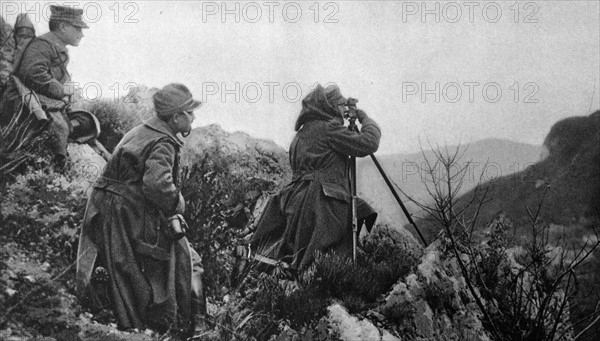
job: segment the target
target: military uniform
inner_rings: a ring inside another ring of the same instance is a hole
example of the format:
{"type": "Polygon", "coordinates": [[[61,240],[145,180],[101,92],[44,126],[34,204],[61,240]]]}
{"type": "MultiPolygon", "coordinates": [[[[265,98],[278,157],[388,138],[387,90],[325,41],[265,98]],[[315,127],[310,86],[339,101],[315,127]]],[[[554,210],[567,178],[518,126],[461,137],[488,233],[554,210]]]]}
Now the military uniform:
{"type": "MultiPolygon", "coordinates": [[[[88,201],[80,237],[77,267],[77,290],[84,303],[88,303],[93,294],[92,273],[99,266],[106,268],[110,282],[111,304],[121,328],[150,328],[160,331],[176,329],[190,331],[194,325],[194,317],[204,309],[204,297],[201,285],[201,267],[199,255],[193,250],[185,237],[175,240],[169,235],[167,218],[184,212],[185,202],[177,185],[180,151],[184,143],[165,120],[155,117],[134,128],[126,134],[115,149],[88,201]]],[[[184,106],[192,110],[200,104],[193,100],[184,106]]],[[[160,102],[155,99],[155,107],[160,102]]]]}
{"type": "Polygon", "coordinates": [[[107,268],[111,281],[113,305],[120,328],[150,328],[164,330],[177,327],[187,329],[192,322],[193,313],[192,290],[192,254],[198,258],[185,237],[177,241],[170,240],[163,229],[168,225],[166,217],[183,212],[185,203],[175,183],[179,153],[183,142],[171,132],[162,120],[154,118],[128,132],[116,148],[105,168],[102,177],[96,184],[88,202],[81,233],[77,272],[78,291],[84,297],[89,286],[93,267],[101,265],[107,268]]]}
{"type": "MultiPolygon", "coordinates": [[[[252,248],[267,257],[285,261],[296,269],[303,269],[312,263],[316,251],[334,251],[343,256],[352,255],[352,229],[350,224],[351,210],[351,200],[348,170],[348,159],[350,155],[360,157],[366,156],[377,151],[381,134],[379,126],[368,117],[363,119],[361,133],[351,132],[343,124],[343,118],[331,105],[327,99],[323,88],[319,86],[303,100],[303,108],[296,124],[297,133],[290,146],[289,154],[293,177],[292,182],[270,199],[257,224],[256,230],[251,240],[252,248]]],[[[373,212],[369,208],[364,212],[373,212]]]]}
{"type": "MultiPolygon", "coordinates": [[[[69,120],[65,112],[66,100],[62,85],[71,80],[70,76],[67,70],[69,59],[68,51],[64,43],[51,31],[34,39],[25,50],[19,65],[14,74],[30,89],[36,92],[44,109],[51,118],[47,129],[52,135],[50,149],[56,155],[66,156],[68,139],[70,132],[69,120]]],[[[13,112],[18,109],[13,104],[13,112]]],[[[20,101],[16,102],[20,105],[20,101]]]]}
{"type": "MultiPolygon", "coordinates": [[[[29,134],[36,134],[43,130],[49,131],[51,136],[47,141],[52,152],[64,161],[67,153],[67,142],[72,129],[65,109],[67,101],[63,86],[70,78],[67,68],[69,60],[68,52],[66,45],[56,33],[51,31],[31,41],[14,62],[14,75],[28,88],[36,93],[40,99],[41,105],[49,117],[48,123],[42,120],[38,121],[30,115],[18,125],[30,127],[29,134]]],[[[10,80],[0,103],[0,124],[5,126],[22,110],[28,110],[28,106],[24,103],[15,80],[10,80]]],[[[68,7],[51,6],[51,21],[63,21],[75,27],[88,28],[81,18],[83,10],[68,7]]]]}
{"type": "Polygon", "coordinates": [[[63,84],[71,79],[67,69],[69,61],[69,55],[66,46],[54,32],[49,32],[34,39],[27,48],[24,53],[19,66],[15,73],[20,80],[29,88],[38,94],[51,99],[62,101],[65,96],[63,88],[63,84]]]}

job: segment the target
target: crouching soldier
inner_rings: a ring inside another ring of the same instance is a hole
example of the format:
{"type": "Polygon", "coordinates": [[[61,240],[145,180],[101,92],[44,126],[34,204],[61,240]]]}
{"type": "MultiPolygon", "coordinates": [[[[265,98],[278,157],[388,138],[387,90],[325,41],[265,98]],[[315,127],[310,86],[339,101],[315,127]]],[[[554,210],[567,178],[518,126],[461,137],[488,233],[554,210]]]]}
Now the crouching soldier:
{"type": "MultiPolygon", "coordinates": [[[[353,232],[351,224],[351,196],[349,182],[348,164],[349,156],[363,157],[375,152],[378,148],[381,134],[379,126],[363,111],[358,109],[357,118],[362,124],[361,134],[350,130],[344,126],[344,109],[348,101],[341,93],[337,86],[318,87],[310,93],[302,100],[302,108],[295,125],[296,134],[289,149],[290,162],[293,173],[292,181],[278,193],[271,197],[257,223],[256,228],[246,252],[240,246],[236,250],[236,255],[246,258],[299,271],[307,269],[315,259],[316,252],[334,252],[343,257],[351,257],[353,248],[353,232]]],[[[367,203],[361,200],[358,203],[358,227],[364,222],[368,230],[373,226],[377,215],[367,203]]],[[[232,279],[238,283],[238,273],[234,272],[232,279]]],[[[243,276],[243,264],[236,270],[243,276]]]]}
{"type": "Polygon", "coordinates": [[[108,283],[109,305],[114,312],[120,328],[154,329],[160,332],[178,330],[189,333],[195,329],[201,329],[206,309],[201,280],[202,269],[199,255],[190,245],[179,224],[184,220],[177,217],[184,212],[185,202],[178,187],[179,156],[183,143],[178,134],[186,136],[190,133],[195,111],[202,103],[194,100],[187,87],[181,84],[169,84],[155,94],[153,98],[156,116],[131,130],[124,136],[114,151],[88,201],[79,242],[77,270],[77,291],[84,304],[97,306],[108,303],[102,301],[102,281],[108,283]]]}

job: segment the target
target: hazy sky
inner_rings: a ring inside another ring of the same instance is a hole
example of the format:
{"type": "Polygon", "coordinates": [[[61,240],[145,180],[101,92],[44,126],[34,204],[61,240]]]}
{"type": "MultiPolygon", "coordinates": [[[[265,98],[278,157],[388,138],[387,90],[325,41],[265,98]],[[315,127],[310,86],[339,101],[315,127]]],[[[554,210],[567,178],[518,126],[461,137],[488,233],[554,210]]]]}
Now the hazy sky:
{"type": "Polygon", "coordinates": [[[338,83],[344,95],[359,98],[359,105],[382,126],[383,134],[379,153],[417,151],[419,138],[441,143],[468,142],[490,137],[503,138],[540,145],[553,123],[564,117],[587,114],[599,108],[600,10],[598,1],[454,1],[296,1],[292,2],[272,1],[154,1],[38,2],[1,0],[2,16],[12,25],[18,11],[28,10],[40,34],[48,31],[49,3],[69,4],[85,9],[84,17],[91,27],[78,48],[70,47],[72,78],[86,88],[89,100],[96,99],[100,88],[102,97],[113,98],[118,88],[121,97],[138,84],[159,88],[170,82],[181,82],[189,86],[194,95],[207,103],[197,112],[197,125],[216,123],[229,131],[243,130],[256,137],[268,138],[287,148],[294,134],[293,125],[301,106],[301,100],[316,83],[338,83]]]}

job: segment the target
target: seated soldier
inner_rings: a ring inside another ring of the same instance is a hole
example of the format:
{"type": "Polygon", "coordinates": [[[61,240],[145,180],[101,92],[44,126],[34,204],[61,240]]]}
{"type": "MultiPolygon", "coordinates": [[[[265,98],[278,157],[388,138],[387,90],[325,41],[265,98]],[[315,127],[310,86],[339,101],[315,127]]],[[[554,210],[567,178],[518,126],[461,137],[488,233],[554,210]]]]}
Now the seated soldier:
{"type": "MultiPolygon", "coordinates": [[[[0,103],[0,124],[5,127],[14,116],[29,108],[24,108],[30,103],[25,103],[22,93],[23,85],[38,96],[30,95],[30,98],[39,98],[39,103],[47,115],[43,113],[35,112],[36,119],[28,117],[34,123],[28,122],[31,129],[39,131],[46,130],[50,132],[51,137],[48,141],[50,150],[54,153],[57,163],[65,163],[67,151],[67,142],[73,127],[67,115],[67,104],[70,96],[74,95],[74,86],[71,82],[67,67],[69,60],[67,45],[78,46],[83,36],[82,29],[89,27],[82,19],[83,10],[70,7],[52,5],[49,23],[50,32],[33,39],[22,51],[17,51],[14,63],[14,75],[18,78],[10,81],[0,103]]],[[[95,124],[89,120],[83,119],[77,123],[90,124],[95,124]]],[[[15,24],[15,32],[19,28],[15,24]]]]}

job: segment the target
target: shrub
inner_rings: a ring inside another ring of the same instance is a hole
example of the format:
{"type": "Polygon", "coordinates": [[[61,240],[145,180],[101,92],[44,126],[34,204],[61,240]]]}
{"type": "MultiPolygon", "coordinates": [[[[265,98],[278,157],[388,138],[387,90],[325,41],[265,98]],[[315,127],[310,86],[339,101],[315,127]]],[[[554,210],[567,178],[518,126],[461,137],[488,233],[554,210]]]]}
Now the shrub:
{"type": "Polygon", "coordinates": [[[376,272],[379,276],[378,280],[388,287],[396,283],[400,279],[408,275],[419,262],[423,252],[411,238],[404,236],[398,231],[390,228],[384,225],[378,225],[372,232],[365,237],[362,243],[362,249],[367,262],[376,268],[376,272]]]}
{"type": "Polygon", "coordinates": [[[30,249],[46,256],[49,261],[65,261],[69,263],[75,260],[78,241],[78,229],[81,223],[87,199],[81,191],[76,190],[69,175],[58,174],[51,169],[44,170],[31,170],[23,175],[17,176],[14,182],[2,189],[2,194],[0,224],[0,234],[5,238],[15,241],[26,249],[30,249]]]}
{"type": "MultiPolygon", "coordinates": [[[[542,223],[541,211],[548,188],[544,189],[537,210],[533,212],[525,205],[529,220],[527,228],[531,233],[531,238],[525,241],[525,252],[520,265],[511,260],[507,251],[511,241],[506,231],[512,227],[509,221],[501,217],[490,225],[490,240],[485,245],[478,245],[474,237],[478,222],[478,214],[487,200],[488,187],[477,186],[469,200],[463,205],[457,205],[458,198],[457,194],[467,173],[468,163],[461,167],[459,162],[462,152],[458,149],[454,152],[438,147],[434,152],[435,160],[427,160],[422,170],[426,175],[427,191],[431,194],[432,203],[427,204],[417,203],[442,229],[442,253],[456,259],[471,295],[483,316],[483,326],[499,340],[546,340],[569,339],[577,321],[569,316],[569,302],[576,298],[579,287],[579,268],[599,247],[598,235],[587,239],[583,245],[573,245],[571,251],[559,245],[551,245],[549,238],[549,226],[542,223]],[[437,172],[434,165],[441,165],[443,172],[437,172]],[[483,301],[478,292],[482,292],[487,301],[483,301]],[[472,216],[467,210],[473,211],[472,216]]],[[[433,286],[424,289],[433,306],[445,306],[444,295],[433,286]]],[[[584,322],[583,331],[587,330],[600,319],[600,307],[597,306],[584,322]]]]}
{"type": "Polygon", "coordinates": [[[140,115],[135,112],[128,111],[125,105],[120,101],[116,102],[112,100],[103,99],[96,102],[92,102],[87,104],[85,109],[94,114],[98,119],[100,123],[101,131],[98,141],[110,152],[112,152],[126,132],[135,126],[141,123],[140,115]]]}
{"type": "Polygon", "coordinates": [[[12,116],[9,122],[5,125],[0,126],[0,179],[4,181],[11,179],[18,174],[22,173],[30,167],[37,169],[42,169],[48,166],[53,155],[47,148],[54,136],[49,132],[44,130],[28,111],[22,108],[19,112],[12,116]]]}
{"type": "Polygon", "coordinates": [[[232,253],[235,246],[244,243],[241,239],[242,231],[260,194],[273,188],[275,183],[256,176],[250,178],[247,173],[252,173],[252,169],[242,172],[238,162],[240,158],[236,155],[225,155],[218,149],[207,150],[194,161],[192,165],[183,169],[181,183],[182,193],[186,200],[186,212],[185,217],[190,227],[188,237],[190,241],[202,257],[205,272],[204,279],[205,287],[211,295],[216,295],[229,286],[229,275],[232,271],[233,261],[232,253]]]}
{"type": "Polygon", "coordinates": [[[74,288],[74,274],[73,267],[76,257],[79,233],[78,229],[81,223],[87,198],[83,192],[75,190],[69,174],[57,174],[50,168],[36,170],[30,168],[23,174],[17,175],[12,183],[4,183],[0,190],[0,242],[4,247],[0,251],[1,267],[7,267],[7,257],[14,257],[16,264],[0,277],[0,290],[4,293],[12,290],[13,294],[0,300],[0,329],[9,324],[23,329],[16,332],[31,336],[44,335],[75,335],[78,330],[76,325],[78,321],[73,297],[66,292],[63,286],[74,288]]]}

